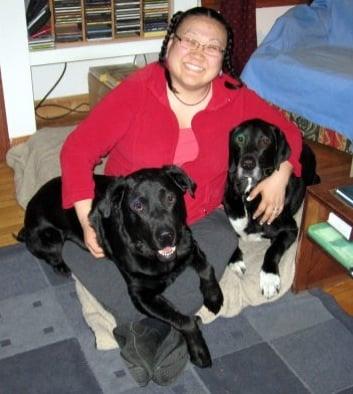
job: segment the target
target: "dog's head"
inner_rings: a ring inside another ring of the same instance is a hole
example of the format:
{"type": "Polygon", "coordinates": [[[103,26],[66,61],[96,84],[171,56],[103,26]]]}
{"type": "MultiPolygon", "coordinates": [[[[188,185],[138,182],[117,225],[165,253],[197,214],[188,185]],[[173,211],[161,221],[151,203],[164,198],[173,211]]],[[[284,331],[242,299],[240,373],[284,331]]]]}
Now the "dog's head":
{"type": "MultiPolygon", "coordinates": [[[[108,232],[117,234],[117,239],[111,239],[108,243],[110,247],[112,242],[125,243],[121,246],[122,250],[128,243],[128,248],[134,255],[138,255],[149,260],[158,261],[164,263],[174,261],[177,255],[183,252],[185,248],[186,214],[184,195],[188,191],[192,196],[197,185],[177,166],[165,166],[161,168],[142,169],[124,177],[119,177],[109,186],[105,195],[92,210],[90,218],[96,228],[101,226],[100,237],[110,239],[108,232]]],[[[116,245],[118,254],[119,252],[119,245],[116,245]]],[[[104,239],[100,240],[104,245],[104,239]]]]}
{"type": "Polygon", "coordinates": [[[229,178],[234,185],[241,194],[247,194],[256,184],[279,168],[280,163],[286,160],[290,154],[290,149],[285,138],[280,130],[274,126],[264,121],[255,119],[241,124],[233,130],[230,135],[229,152],[229,178]]]}

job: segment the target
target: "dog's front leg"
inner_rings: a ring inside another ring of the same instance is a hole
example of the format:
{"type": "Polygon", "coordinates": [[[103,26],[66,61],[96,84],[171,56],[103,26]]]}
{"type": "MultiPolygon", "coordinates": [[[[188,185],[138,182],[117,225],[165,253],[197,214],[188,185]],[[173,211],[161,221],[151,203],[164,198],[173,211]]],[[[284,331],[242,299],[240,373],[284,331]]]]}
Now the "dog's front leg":
{"type": "Polygon", "coordinates": [[[281,231],[280,231],[272,241],[270,246],[265,253],[264,260],[260,274],[260,287],[263,295],[268,299],[279,293],[280,287],[280,280],[279,271],[278,267],[281,259],[284,253],[292,244],[295,241],[298,231],[296,224],[295,227],[281,231]]]}
{"type": "Polygon", "coordinates": [[[192,266],[198,274],[200,278],[200,289],[204,299],[204,304],[212,313],[217,314],[221,308],[224,300],[222,291],[216,278],[215,273],[213,266],[208,263],[205,255],[201,250],[195,242],[195,251],[192,262],[192,266]]]}
{"type": "Polygon", "coordinates": [[[135,306],[143,313],[167,323],[183,334],[187,343],[191,362],[201,368],[211,367],[212,363],[209,351],[198,324],[200,318],[196,316],[186,316],[177,311],[171,303],[165,298],[158,294],[152,296],[150,292],[142,293],[140,292],[136,295],[131,295],[135,306]]]}

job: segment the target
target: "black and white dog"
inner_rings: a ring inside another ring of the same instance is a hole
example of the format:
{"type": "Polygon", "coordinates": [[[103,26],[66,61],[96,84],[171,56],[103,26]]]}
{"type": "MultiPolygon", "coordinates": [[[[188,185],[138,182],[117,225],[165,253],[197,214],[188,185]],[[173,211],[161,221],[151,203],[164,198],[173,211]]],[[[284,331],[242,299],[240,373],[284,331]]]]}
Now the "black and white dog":
{"type": "MultiPolygon", "coordinates": [[[[291,176],[286,190],[285,201],[283,210],[279,215],[270,225],[253,219],[253,215],[261,200],[260,196],[251,201],[247,201],[247,197],[252,189],[262,180],[270,175],[279,168],[280,163],[288,159],[290,153],[290,149],[281,131],[273,125],[260,120],[251,120],[242,124],[231,132],[229,148],[229,166],[228,175],[224,198],[224,207],[231,223],[238,235],[244,239],[255,239],[270,238],[271,244],[265,253],[260,275],[260,288],[265,298],[271,298],[280,291],[280,279],[278,266],[284,253],[296,239],[298,231],[297,225],[293,215],[297,212],[303,201],[305,194],[306,186],[319,183],[320,179],[316,173],[316,162],[314,154],[308,145],[304,144],[300,159],[302,166],[302,177],[291,176]]],[[[240,276],[244,275],[246,270],[242,252],[238,246],[229,263],[231,268],[240,276]]]]}
{"type": "MultiPolygon", "coordinates": [[[[186,214],[184,195],[187,191],[192,195],[197,185],[177,166],[166,166],[161,168],[142,169],[124,177],[95,176],[95,195],[90,220],[97,233],[98,239],[107,257],[115,263],[127,283],[129,293],[134,304],[140,312],[168,323],[183,334],[186,340],[192,362],[199,367],[211,367],[211,359],[208,348],[199,328],[198,317],[183,315],[161,294],[189,265],[198,273],[200,280],[200,287],[204,300],[204,305],[216,315],[223,304],[223,295],[215,276],[215,272],[196,243],[189,228],[186,224],[186,214]]],[[[63,210],[61,206],[61,178],[55,178],[43,186],[30,201],[26,209],[24,225],[18,236],[19,240],[25,242],[31,253],[49,263],[58,272],[69,275],[70,271],[62,258],[62,250],[65,240],[69,239],[84,247],[82,230],[74,209],[63,210]]]]}

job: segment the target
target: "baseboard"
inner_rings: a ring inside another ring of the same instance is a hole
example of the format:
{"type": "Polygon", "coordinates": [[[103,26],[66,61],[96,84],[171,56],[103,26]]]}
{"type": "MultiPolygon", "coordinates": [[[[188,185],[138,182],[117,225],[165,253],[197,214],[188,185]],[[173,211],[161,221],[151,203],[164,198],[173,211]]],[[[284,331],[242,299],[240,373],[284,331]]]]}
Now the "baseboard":
{"type": "Polygon", "coordinates": [[[29,139],[30,135],[26,135],[28,136],[23,136],[15,138],[12,138],[10,142],[10,147],[14,146],[27,141],[29,139]]]}
{"type": "MultiPolygon", "coordinates": [[[[89,111],[89,94],[84,94],[80,95],[70,96],[48,99],[36,110],[36,119],[37,129],[44,127],[72,125],[78,123],[85,118],[89,111]],[[78,112],[72,112],[76,107],[78,112]]],[[[39,101],[34,102],[37,107],[39,101]]]]}

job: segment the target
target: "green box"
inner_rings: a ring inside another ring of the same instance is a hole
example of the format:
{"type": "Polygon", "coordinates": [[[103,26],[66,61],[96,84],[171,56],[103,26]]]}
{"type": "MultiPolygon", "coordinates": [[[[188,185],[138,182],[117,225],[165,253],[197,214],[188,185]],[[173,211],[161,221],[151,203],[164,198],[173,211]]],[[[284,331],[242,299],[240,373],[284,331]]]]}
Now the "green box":
{"type": "Polygon", "coordinates": [[[334,228],[326,222],[314,224],[308,227],[308,234],[310,238],[316,242],[329,254],[345,268],[347,269],[351,276],[353,276],[353,242],[349,241],[345,238],[334,228]]]}

